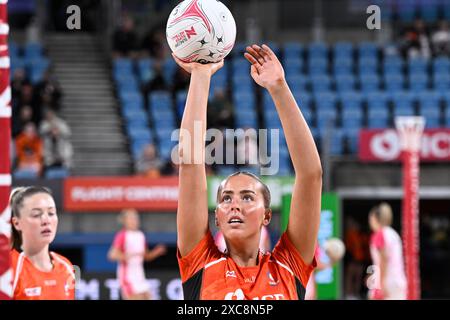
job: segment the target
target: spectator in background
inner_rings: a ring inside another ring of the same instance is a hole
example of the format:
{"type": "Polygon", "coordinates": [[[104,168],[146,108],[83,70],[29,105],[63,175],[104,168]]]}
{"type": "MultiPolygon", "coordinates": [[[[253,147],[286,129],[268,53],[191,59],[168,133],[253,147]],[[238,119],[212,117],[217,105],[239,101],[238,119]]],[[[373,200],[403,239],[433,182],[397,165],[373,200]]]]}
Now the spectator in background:
{"type": "Polygon", "coordinates": [[[164,60],[168,55],[168,50],[166,45],[167,41],[166,39],[165,30],[161,29],[159,26],[150,30],[144,37],[142,41],[141,48],[146,56],[147,55],[157,60],[164,60]]]}
{"type": "Polygon", "coordinates": [[[190,74],[183,69],[181,68],[177,68],[175,74],[174,73],[173,86],[173,90],[175,94],[179,91],[183,91],[187,90],[190,82],[190,74]]]}
{"type": "Polygon", "coordinates": [[[402,241],[397,232],[391,227],[393,216],[391,206],[384,202],[371,209],[369,216],[369,224],[373,233],[370,240],[370,250],[373,263],[377,269],[374,288],[370,288],[369,295],[369,299],[382,300],[388,300],[392,299],[399,300],[405,300],[407,297],[407,284],[403,254],[402,241]]]}
{"type": "Polygon", "coordinates": [[[16,68],[18,69],[14,69],[11,80],[11,86],[12,102],[14,103],[18,100],[20,99],[23,86],[26,84],[30,84],[29,81],[26,76],[25,70],[21,68],[16,68]]]}
{"type": "Polygon", "coordinates": [[[143,87],[144,96],[147,97],[150,92],[160,90],[166,90],[170,89],[163,75],[163,67],[161,62],[156,60],[154,64],[153,64],[151,72],[150,71],[151,76],[149,80],[143,87]]]}
{"type": "Polygon", "coordinates": [[[24,170],[31,171],[39,175],[41,174],[43,165],[42,161],[43,151],[43,146],[42,139],[37,135],[36,126],[32,122],[28,122],[25,126],[22,132],[17,136],[15,140],[15,144],[17,159],[17,164],[16,166],[18,170],[24,170]]]}
{"type": "Polygon", "coordinates": [[[439,56],[441,55],[446,56],[450,55],[450,32],[448,24],[448,22],[444,20],[442,20],[439,24],[439,28],[433,33],[432,37],[433,51],[435,56],[439,56]]]}
{"type": "Polygon", "coordinates": [[[163,165],[162,161],[161,161],[156,152],[156,147],[152,144],[147,144],[143,149],[140,157],[137,162],[136,167],[138,174],[146,177],[153,178],[158,178],[161,174],[161,169],[163,165]]]}
{"type": "Polygon", "coordinates": [[[227,97],[224,89],[218,88],[214,91],[214,95],[209,103],[207,111],[207,122],[209,128],[216,128],[220,130],[223,128],[229,128],[234,126],[233,119],[233,106],[227,97]]]}
{"type": "Polygon", "coordinates": [[[402,52],[405,58],[417,58],[415,57],[429,58],[431,55],[431,49],[429,37],[429,33],[424,23],[421,19],[417,19],[414,23],[414,26],[406,31],[403,38],[402,48],[402,52]]]}
{"type": "Polygon", "coordinates": [[[70,140],[71,132],[70,128],[65,121],[58,117],[53,110],[47,109],[45,113],[45,117],[40,126],[40,134],[43,139],[44,145],[44,163],[46,168],[59,167],[70,168],[72,163],[73,149],[70,140]]]}
{"type": "Polygon", "coordinates": [[[349,216],[346,219],[346,229],[344,241],[346,247],[347,257],[347,263],[345,273],[345,294],[347,299],[360,299],[360,294],[361,286],[363,279],[363,275],[365,259],[365,247],[366,238],[360,227],[359,223],[349,216]]]}
{"type": "Polygon", "coordinates": [[[151,299],[150,289],[145,277],[144,261],[151,261],[166,253],[167,249],[164,245],[157,245],[153,250],[148,250],[147,243],[144,232],[140,230],[140,224],[138,212],[134,209],[124,209],[120,215],[119,220],[123,228],[116,235],[112,245],[108,253],[109,260],[118,262],[117,272],[117,276],[119,280],[122,296],[126,300],[147,300],[151,299]]]}
{"type": "Polygon", "coordinates": [[[125,14],[122,19],[122,23],[120,28],[115,31],[113,39],[113,54],[115,58],[122,57],[135,57],[137,48],[137,35],[134,29],[134,23],[133,19],[129,15],[125,14]]]}
{"type": "Polygon", "coordinates": [[[43,76],[42,80],[35,86],[35,98],[37,102],[41,107],[41,109],[48,108],[58,111],[60,108],[60,102],[62,95],[62,93],[58,83],[56,81],[51,75],[49,71],[46,71],[43,76]]]}
{"type": "Polygon", "coordinates": [[[33,121],[33,111],[30,105],[24,105],[20,108],[16,108],[12,110],[18,109],[18,115],[17,112],[13,112],[12,123],[12,136],[15,137],[23,131],[25,125],[28,123],[33,121]]]}

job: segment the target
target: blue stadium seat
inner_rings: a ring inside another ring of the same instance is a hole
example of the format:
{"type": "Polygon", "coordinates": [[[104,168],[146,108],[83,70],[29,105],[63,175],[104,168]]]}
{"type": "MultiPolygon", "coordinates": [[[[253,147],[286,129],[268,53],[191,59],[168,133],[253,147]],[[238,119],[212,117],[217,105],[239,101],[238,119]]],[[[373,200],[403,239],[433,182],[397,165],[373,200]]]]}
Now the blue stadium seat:
{"type": "Polygon", "coordinates": [[[137,139],[131,141],[131,151],[133,159],[139,159],[145,146],[146,146],[150,143],[152,143],[152,141],[149,141],[145,139],[137,139]]]}
{"type": "Polygon", "coordinates": [[[433,22],[437,21],[438,17],[438,7],[440,3],[440,0],[418,0],[418,2],[419,14],[422,19],[427,22],[433,22]]]}
{"type": "Polygon", "coordinates": [[[356,81],[354,76],[350,74],[343,74],[339,75],[335,75],[335,83],[337,91],[341,92],[352,91],[355,89],[355,85],[356,81]]]}
{"type": "Polygon", "coordinates": [[[388,126],[389,116],[389,112],[386,104],[384,108],[380,105],[375,108],[369,107],[368,110],[368,127],[371,128],[385,128],[388,126]]]}
{"type": "Polygon", "coordinates": [[[308,68],[309,74],[313,75],[316,74],[325,74],[327,73],[328,65],[328,61],[326,58],[322,58],[313,56],[313,57],[308,60],[308,68]]]}
{"type": "Polygon", "coordinates": [[[365,57],[361,57],[358,61],[358,72],[360,76],[363,74],[370,74],[377,73],[378,65],[378,61],[376,57],[372,57],[369,56],[365,57]]]}
{"type": "Polygon", "coordinates": [[[125,125],[127,129],[127,131],[129,131],[131,127],[140,128],[148,128],[148,121],[147,117],[143,118],[135,118],[125,121],[125,125]]]}
{"type": "Polygon", "coordinates": [[[316,74],[311,76],[311,82],[312,90],[315,92],[331,91],[332,82],[331,78],[327,75],[323,74],[316,74]]]}
{"type": "Polygon", "coordinates": [[[411,106],[412,106],[415,98],[413,92],[407,91],[396,91],[398,92],[393,92],[391,95],[391,99],[396,109],[397,108],[401,108],[405,107],[406,109],[411,106]]]}
{"type": "Polygon", "coordinates": [[[448,104],[447,102],[447,106],[444,113],[444,119],[445,125],[447,128],[450,127],[450,100],[448,104]]]}
{"type": "Polygon", "coordinates": [[[129,109],[140,109],[144,108],[144,101],[142,95],[138,94],[126,94],[121,97],[120,101],[121,101],[122,108],[129,109]]]}
{"type": "Polygon", "coordinates": [[[434,59],[433,58],[432,66],[433,72],[434,74],[441,73],[450,73],[450,58],[441,56],[434,59]]]}
{"type": "Polygon", "coordinates": [[[343,108],[342,111],[342,127],[345,128],[361,128],[363,123],[363,113],[362,108],[343,108]]]}
{"type": "Polygon", "coordinates": [[[290,57],[286,57],[288,58],[283,59],[283,64],[285,72],[287,76],[292,75],[297,75],[303,73],[303,61],[300,57],[296,58],[290,57]]]}
{"type": "Polygon", "coordinates": [[[132,121],[137,119],[146,118],[147,118],[147,113],[142,109],[127,109],[123,108],[122,111],[122,113],[126,121],[132,121]]]}
{"type": "Polygon", "coordinates": [[[354,154],[358,152],[359,137],[359,133],[361,129],[362,128],[352,127],[344,127],[342,128],[343,132],[343,138],[347,141],[350,153],[354,154]]]}
{"type": "Polygon", "coordinates": [[[441,73],[434,73],[433,78],[433,83],[434,89],[442,92],[446,92],[446,91],[450,90],[450,73],[443,72],[441,73]]]}
{"type": "Polygon", "coordinates": [[[378,48],[376,44],[371,42],[362,42],[358,44],[357,51],[360,59],[363,58],[374,58],[376,59],[378,55],[378,48]]]}
{"type": "Polygon", "coordinates": [[[359,84],[360,82],[360,87],[361,91],[366,92],[370,92],[379,90],[380,86],[380,81],[379,77],[375,74],[366,74],[364,75],[360,75],[359,84]]]}
{"type": "Polygon", "coordinates": [[[384,59],[383,64],[383,72],[386,73],[402,73],[403,69],[403,61],[401,57],[395,56],[389,56],[384,59]]]}
{"type": "Polygon", "coordinates": [[[298,42],[288,42],[284,44],[284,58],[294,58],[301,57],[302,54],[304,49],[302,44],[298,42]]]}
{"type": "Polygon", "coordinates": [[[296,91],[298,90],[305,91],[309,82],[307,77],[301,74],[286,74],[286,79],[292,91],[296,91]]]}
{"type": "Polygon", "coordinates": [[[251,110],[245,110],[237,108],[235,112],[235,123],[236,127],[241,128],[245,128],[249,127],[254,128],[258,128],[257,113],[251,110]]]}
{"type": "Polygon", "coordinates": [[[419,115],[424,116],[426,121],[425,120],[425,124],[426,128],[436,128],[440,127],[440,122],[441,116],[440,107],[438,103],[432,104],[429,102],[422,101],[419,105],[419,115]]]}
{"type": "Polygon", "coordinates": [[[149,94],[149,107],[154,110],[157,109],[168,109],[172,108],[172,103],[173,105],[171,94],[167,91],[154,91],[149,94]]]}
{"type": "Polygon", "coordinates": [[[416,4],[417,6],[416,0],[397,0],[397,13],[400,20],[400,21],[405,22],[412,22],[414,19],[416,15],[416,4]]]}
{"type": "Polygon", "coordinates": [[[336,111],[336,106],[337,98],[335,93],[333,92],[322,92],[318,93],[314,93],[314,99],[317,111],[322,110],[331,110],[336,111]]]}
{"type": "Polygon", "coordinates": [[[46,170],[45,171],[45,178],[48,179],[63,179],[69,176],[69,172],[67,168],[61,167],[57,168],[50,168],[46,170]]]}
{"type": "Polygon", "coordinates": [[[311,108],[312,98],[310,93],[303,91],[293,91],[293,95],[300,109],[305,108],[311,108]]]}
{"type": "Polygon", "coordinates": [[[43,56],[43,48],[41,44],[39,43],[34,43],[30,42],[32,43],[26,43],[23,49],[24,51],[24,57],[27,59],[34,58],[38,58],[43,56]]]}
{"type": "Polygon", "coordinates": [[[427,90],[429,85],[429,78],[427,73],[411,73],[408,78],[409,88],[411,91],[416,92],[427,90]]]}
{"type": "Polygon", "coordinates": [[[312,57],[319,58],[327,59],[328,55],[328,48],[326,44],[321,42],[317,42],[313,43],[310,43],[308,47],[308,58],[311,59],[312,57]]]}
{"type": "Polygon", "coordinates": [[[408,70],[410,74],[415,73],[427,73],[428,69],[429,62],[428,59],[422,58],[413,58],[408,60],[408,70]]]}
{"type": "Polygon", "coordinates": [[[334,58],[333,63],[333,72],[335,75],[346,74],[352,74],[353,72],[353,60],[349,58],[341,57],[334,58]]]}
{"type": "Polygon", "coordinates": [[[385,90],[389,91],[390,92],[403,90],[404,88],[404,79],[402,74],[400,73],[387,73],[389,74],[384,74],[384,82],[385,90]]]}
{"type": "Polygon", "coordinates": [[[37,179],[39,175],[38,174],[37,172],[33,170],[23,169],[18,169],[14,171],[13,174],[14,179],[37,179]]]}
{"type": "Polygon", "coordinates": [[[154,61],[150,58],[144,58],[137,61],[137,64],[139,79],[142,83],[145,83],[152,79],[154,71],[153,70],[154,61]]]}
{"type": "Polygon", "coordinates": [[[232,79],[232,83],[233,91],[249,91],[253,90],[254,84],[253,85],[254,82],[250,75],[248,73],[240,74],[233,74],[232,79]]]}
{"type": "Polygon", "coordinates": [[[357,91],[344,91],[339,94],[340,102],[341,100],[342,109],[362,109],[362,102],[363,98],[361,94],[357,91]]]}
{"type": "Polygon", "coordinates": [[[140,140],[153,141],[153,135],[151,131],[148,127],[128,127],[127,129],[127,133],[129,137],[133,140],[140,140]]]}
{"type": "Polygon", "coordinates": [[[173,79],[177,69],[179,68],[174,59],[171,56],[167,58],[166,59],[163,64],[163,76],[168,83],[172,83],[173,81],[173,79]]]}
{"type": "Polygon", "coordinates": [[[133,64],[131,59],[129,58],[118,58],[113,61],[113,72],[116,73],[132,73],[133,71],[133,64]]]}
{"type": "Polygon", "coordinates": [[[334,46],[334,58],[336,59],[337,57],[341,58],[343,57],[352,59],[353,53],[353,44],[350,42],[337,42],[334,46]]]}
{"type": "Polygon", "coordinates": [[[336,126],[337,114],[337,109],[333,109],[329,108],[331,109],[318,109],[316,113],[317,117],[317,126],[319,130],[322,130],[328,128],[332,128],[336,126]]]}
{"type": "Polygon", "coordinates": [[[322,131],[319,127],[319,131],[320,141],[323,149],[324,145],[328,145],[329,149],[330,150],[328,150],[331,155],[342,155],[344,150],[344,139],[343,141],[344,134],[343,130],[338,128],[328,129],[323,128],[322,131]],[[326,140],[329,139],[328,141],[326,140]]]}
{"type": "Polygon", "coordinates": [[[256,100],[255,95],[251,92],[245,91],[237,92],[233,91],[232,98],[234,106],[235,104],[235,109],[243,108],[255,110],[256,106],[256,100]]]}

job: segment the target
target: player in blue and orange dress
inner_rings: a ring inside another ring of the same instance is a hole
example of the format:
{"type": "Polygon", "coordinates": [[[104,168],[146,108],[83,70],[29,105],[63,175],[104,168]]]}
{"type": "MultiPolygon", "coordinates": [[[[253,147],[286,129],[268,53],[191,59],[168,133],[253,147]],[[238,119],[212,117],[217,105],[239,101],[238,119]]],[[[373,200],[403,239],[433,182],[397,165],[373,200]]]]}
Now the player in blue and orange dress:
{"type": "Polygon", "coordinates": [[[10,253],[13,276],[13,299],[18,300],[73,300],[75,296],[75,276],[73,266],[68,259],[56,253],[49,251],[49,245],[54,239],[57,231],[58,219],[56,211],[56,206],[50,191],[43,187],[32,186],[14,189],[11,194],[10,203],[12,215],[11,219],[12,227],[12,249],[10,253]]]}
{"type": "Polygon", "coordinates": [[[238,172],[229,176],[221,183],[217,192],[217,206],[215,212],[215,223],[224,236],[227,247],[226,254],[219,251],[208,227],[207,186],[204,157],[205,145],[190,138],[199,136],[204,139],[206,131],[206,112],[211,76],[223,66],[223,61],[211,64],[185,63],[174,57],[177,63],[192,75],[185,109],[181,125],[179,154],[181,160],[179,178],[179,196],[177,218],[177,232],[178,258],[185,299],[303,299],[307,282],[316,264],[314,255],[320,219],[320,209],[322,182],[322,170],[319,156],[310,130],[287,84],[281,63],[269,47],[254,45],[246,48],[245,58],[251,63],[250,72],[256,83],[268,90],[274,102],[281,121],[295,172],[290,218],[286,232],[281,237],[272,252],[262,253],[259,248],[261,229],[269,224],[272,217],[269,189],[258,177],[250,173],[238,172]],[[200,128],[201,132],[193,133],[200,128]]]}

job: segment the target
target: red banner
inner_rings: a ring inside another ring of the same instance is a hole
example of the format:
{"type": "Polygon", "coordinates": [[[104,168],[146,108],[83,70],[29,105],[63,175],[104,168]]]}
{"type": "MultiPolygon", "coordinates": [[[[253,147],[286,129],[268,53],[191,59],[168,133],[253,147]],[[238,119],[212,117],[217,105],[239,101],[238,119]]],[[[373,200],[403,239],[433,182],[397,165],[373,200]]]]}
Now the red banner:
{"type": "Polygon", "coordinates": [[[126,208],[134,208],[142,210],[155,211],[176,211],[178,202],[178,177],[169,177],[154,179],[135,177],[124,177],[102,178],[98,177],[80,178],[70,177],[64,181],[64,209],[71,212],[90,211],[105,211],[112,210],[117,211],[126,208]]]}
{"type": "MultiPolygon", "coordinates": [[[[384,130],[380,129],[378,130],[361,130],[359,137],[359,159],[363,161],[399,161],[401,157],[401,152],[400,139],[396,130],[392,129],[388,129],[384,130]]],[[[450,129],[430,129],[423,132],[421,143],[420,160],[423,161],[450,161],[450,129]]]]}
{"type": "Polygon", "coordinates": [[[10,127],[11,109],[10,103],[11,97],[11,92],[9,84],[10,74],[10,61],[8,49],[8,38],[9,28],[7,20],[7,1],[0,1],[0,300],[10,299],[12,295],[12,272],[10,268],[10,261],[9,257],[10,247],[9,241],[11,229],[10,222],[9,196],[11,183],[10,162],[10,151],[9,149],[11,137],[10,127]]]}

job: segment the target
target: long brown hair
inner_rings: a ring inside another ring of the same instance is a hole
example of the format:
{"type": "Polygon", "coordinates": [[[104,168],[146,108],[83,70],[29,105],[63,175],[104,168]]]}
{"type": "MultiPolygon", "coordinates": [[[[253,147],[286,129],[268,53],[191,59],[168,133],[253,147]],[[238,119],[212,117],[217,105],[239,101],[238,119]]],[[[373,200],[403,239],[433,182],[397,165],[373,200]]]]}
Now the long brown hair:
{"type": "Polygon", "coordinates": [[[270,191],[267,185],[257,176],[249,172],[243,171],[239,171],[230,175],[225,179],[222,181],[218,189],[217,194],[217,202],[219,202],[219,200],[223,187],[230,178],[241,174],[246,175],[254,179],[260,183],[262,187],[261,189],[264,200],[264,205],[265,209],[270,209],[271,197],[270,191]]]}
{"type": "Polygon", "coordinates": [[[23,203],[25,199],[39,193],[44,193],[52,196],[51,191],[47,188],[40,186],[30,186],[26,187],[20,187],[13,189],[10,196],[11,218],[12,231],[11,244],[11,248],[21,252],[22,241],[22,237],[21,232],[17,230],[14,226],[12,222],[12,218],[15,217],[20,218],[20,211],[23,206],[23,203]]]}

